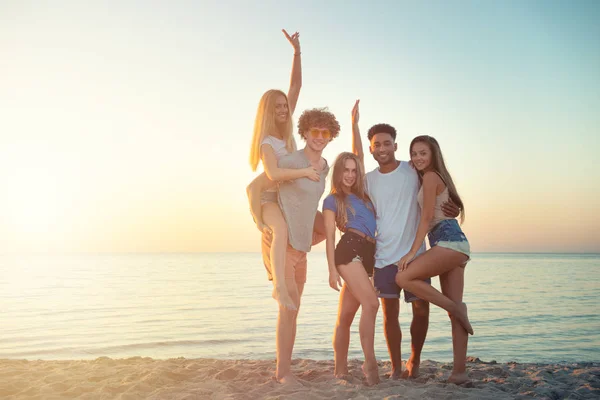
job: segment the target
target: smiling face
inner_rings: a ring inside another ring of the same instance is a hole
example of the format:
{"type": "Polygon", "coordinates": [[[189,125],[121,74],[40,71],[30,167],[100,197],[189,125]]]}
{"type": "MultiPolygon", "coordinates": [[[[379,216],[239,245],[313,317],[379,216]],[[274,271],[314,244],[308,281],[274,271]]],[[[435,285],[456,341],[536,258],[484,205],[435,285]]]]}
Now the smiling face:
{"type": "Polygon", "coordinates": [[[279,95],[275,97],[274,114],[275,120],[277,124],[283,124],[287,122],[289,116],[289,112],[288,103],[286,97],[282,95],[279,95]]]}
{"type": "Polygon", "coordinates": [[[344,165],[344,169],[342,175],[342,185],[346,192],[350,193],[352,186],[356,183],[357,177],[357,165],[354,159],[346,159],[344,165]]]}
{"type": "Polygon", "coordinates": [[[312,150],[317,152],[321,152],[327,145],[331,140],[331,134],[329,129],[321,127],[311,127],[308,131],[304,136],[308,147],[312,150]]]}
{"type": "Polygon", "coordinates": [[[364,168],[358,157],[354,154],[349,152],[344,152],[339,154],[334,163],[332,177],[332,189],[331,193],[341,193],[350,194],[352,193],[362,198],[364,197],[364,168]]]}
{"type": "Polygon", "coordinates": [[[424,142],[420,141],[414,143],[411,149],[411,160],[416,169],[421,172],[424,172],[432,168],[432,152],[430,146],[424,142]]]}
{"type": "Polygon", "coordinates": [[[397,145],[394,139],[391,134],[387,133],[375,133],[371,139],[370,144],[370,151],[374,158],[379,164],[380,166],[389,164],[394,162],[395,158],[394,154],[397,149],[397,145]]]}

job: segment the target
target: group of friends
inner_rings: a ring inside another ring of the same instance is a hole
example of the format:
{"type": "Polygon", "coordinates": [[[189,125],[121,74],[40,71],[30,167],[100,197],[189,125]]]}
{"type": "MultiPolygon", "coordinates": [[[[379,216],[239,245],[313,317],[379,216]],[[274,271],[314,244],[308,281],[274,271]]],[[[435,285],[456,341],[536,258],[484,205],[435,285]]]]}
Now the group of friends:
{"type": "Polygon", "coordinates": [[[292,116],[295,110],[302,84],[301,51],[298,31],[292,35],[282,31],[294,50],[290,87],[287,95],[279,90],[268,90],[261,98],[256,115],[249,162],[254,171],[261,162],[264,170],[247,188],[251,213],[262,236],[262,254],[268,277],[273,283],[273,296],[279,303],[276,333],[277,364],[275,378],[283,384],[298,383],[290,368],[296,333],[297,318],[307,273],[307,253],[313,245],[325,240],[330,287],[340,292],[337,320],[334,331],[335,376],[341,378],[349,374],[347,360],[351,325],[357,310],[361,308],[359,330],[364,359],[362,368],[367,385],[379,384],[380,378],[374,348],[375,322],[381,299],[385,335],[392,366],[391,379],[418,377],[421,353],[428,330],[430,302],[447,311],[451,321],[454,360],[449,382],[460,384],[467,381],[466,362],[468,335],[473,333],[463,298],[465,267],[470,258],[470,246],[456,219],[464,220],[464,206],[445,164],[439,144],[435,138],[426,135],[414,137],[410,145],[410,162],[396,160],[396,129],[385,122],[368,129],[369,150],[379,167],[365,174],[363,147],[359,127],[359,100],[352,109],[352,151],[339,154],[333,166],[330,194],[323,200],[322,213],[318,209],[330,168],[322,153],[326,146],[339,135],[340,126],[335,116],[324,107],[303,111],[298,120],[298,134],[305,143],[305,147],[297,151],[293,133],[292,116]],[[403,372],[400,345],[402,336],[399,324],[399,300],[403,290],[406,303],[412,304],[411,353],[403,372]],[[441,292],[430,284],[433,276],[439,276],[441,292]],[[343,234],[336,245],[336,227],[343,234]],[[424,239],[429,237],[430,249],[426,251],[424,239]]]}

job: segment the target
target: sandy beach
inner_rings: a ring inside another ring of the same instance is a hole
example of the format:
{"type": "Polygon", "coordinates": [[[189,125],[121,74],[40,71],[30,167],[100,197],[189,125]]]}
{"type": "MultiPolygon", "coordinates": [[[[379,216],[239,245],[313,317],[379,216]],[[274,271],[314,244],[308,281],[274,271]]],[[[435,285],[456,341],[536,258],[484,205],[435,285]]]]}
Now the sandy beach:
{"type": "Polygon", "coordinates": [[[5,399],[196,399],[339,399],[517,399],[521,398],[572,399],[600,398],[600,363],[550,364],[531,364],[484,362],[476,358],[469,357],[470,382],[461,386],[444,383],[451,371],[451,364],[427,360],[422,363],[421,376],[414,380],[393,381],[385,378],[391,368],[389,362],[380,362],[381,384],[373,387],[364,386],[360,370],[361,362],[353,359],[350,364],[351,377],[344,381],[333,377],[333,361],[294,360],[293,369],[302,385],[298,387],[286,387],[272,380],[275,364],[273,360],[250,360],[178,359],[159,360],[137,357],[125,359],[114,359],[103,357],[94,360],[42,361],[14,360],[0,360],[0,398],[5,399]]]}

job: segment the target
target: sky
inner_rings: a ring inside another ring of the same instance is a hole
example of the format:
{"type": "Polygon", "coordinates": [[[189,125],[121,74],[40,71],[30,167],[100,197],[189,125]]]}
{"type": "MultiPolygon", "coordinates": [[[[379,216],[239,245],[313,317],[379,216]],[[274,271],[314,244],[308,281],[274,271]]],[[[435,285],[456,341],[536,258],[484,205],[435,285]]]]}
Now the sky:
{"type": "MultiPolygon", "coordinates": [[[[293,50],[280,30],[299,31],[302,50],[303,85],[293,123],[304,109],[327,106],[338,118],[342,132],[322,153],[331,164],[338,154],[351,148],[350,112],[356,98],[361,100],[361,129],[364,135],[372,124],[386,122],[397,128],[398,158],[407,161],[409,140],[424,133],[437,138],[467,211],[463,228],[475,252],[600,252],[600,175],[597,158],[600,148],[600,5],[595,1],[463,1],[317,2],[183,1],[57,2],[0,1],[0,252],[259,252],[259,235],[248,210],[245,187],[256,176],[248,162],[253,123],[259,99],[268,88],[288,89],[293,50]]],[[[366,154],[366,170],[376,169],[376,162],[366,154]]]]}

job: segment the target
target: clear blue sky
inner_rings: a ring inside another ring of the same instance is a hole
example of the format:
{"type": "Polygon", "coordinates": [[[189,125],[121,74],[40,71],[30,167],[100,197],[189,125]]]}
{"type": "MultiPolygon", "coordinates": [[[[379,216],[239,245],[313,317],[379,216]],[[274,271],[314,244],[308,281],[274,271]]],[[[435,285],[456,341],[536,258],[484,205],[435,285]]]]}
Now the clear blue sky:
{"type": "MultiPolygon", "coordinates": [[[[467,208],[466,230],[475,251],[600,251],[600,175],[596,158],[600,148],[600,3],[595,1],[419,2],[231,2],[127,2],[99,4],[59,1],[44,5],[0,1],[0,110],[0,184],[0,249],[8,251],[258,251],[258,235],[249,216],[244,190],[253,175],[247,162],[255,108],[263,91],[272,88],[287,90],[293,51],[279,30],[301,32],[304,82],[295,118],[305,108],[328,106],[339,118],[343,132],[323,153],[331,162],[339,152],[350,149],[349,113],[356,98],[361,98],[361,127],[364,133],[373,123],[388,122],[398,129],[398,158],[408,159],[408,142],[419,133],[437,137],[467,208]]],[[[367,170],[377,165],[367,157],[367,170]]]]}

